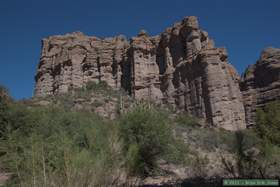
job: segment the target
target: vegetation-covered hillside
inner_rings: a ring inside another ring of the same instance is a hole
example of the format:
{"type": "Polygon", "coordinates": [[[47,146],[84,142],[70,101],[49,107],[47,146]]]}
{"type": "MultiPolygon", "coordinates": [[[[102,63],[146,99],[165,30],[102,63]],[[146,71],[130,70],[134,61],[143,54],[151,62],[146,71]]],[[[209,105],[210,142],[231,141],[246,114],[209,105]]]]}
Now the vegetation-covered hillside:
{"type": "MultiPolygon", "coordinates": [[[[210,178],[225,177],[247,177],[254,178],[279,177],[280,169],[280,151],[279,138],[280,130],[279,121],[280,111],[279,102],[272,103],[258,110],[258,128],[235,132],[206,127],[201,123],[199,119],[195,119],[185,114],[174,115],[173,111],[148,103],[136,103],[132,101],[122,93],[110,90],[106,85],[91,84],[85,88],[66,95],[15,102],[5,95],[0,97],[0,162],[1,172],[7,173],[11,178],[6,182],[6,186],[69,186],[139,186],[152,183],[163,184],[182,183],[187,185],[192,184],[192,180],[198,178],[202,181],[210,178]],[[112,119],[109,114],[105,117],[96,114],[96,108],[106,106],[106,102],[116,107],[110,111],[116,110],[116,114],[112,119]],[[126,110],[122,107],[129,103],[131,107],[126,110]],[[80,100],[79,107],[75,107],[76,100],[80,100]],[[99,95],[98,99],[92,100],[93,95],[99,95]]],[[[1,92],[8,92],[1,87],[1,92]]]]}

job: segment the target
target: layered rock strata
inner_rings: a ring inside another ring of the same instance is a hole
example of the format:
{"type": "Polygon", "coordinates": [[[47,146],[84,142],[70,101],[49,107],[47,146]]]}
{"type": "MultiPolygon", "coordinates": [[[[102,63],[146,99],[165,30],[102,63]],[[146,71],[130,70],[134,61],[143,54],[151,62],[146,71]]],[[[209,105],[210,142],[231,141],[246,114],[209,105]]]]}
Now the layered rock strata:
{"type": "Polygon", "coordinates": [[[223,48],[215,48],[214,43],[209,37],[207,32],[201,30],[196,17],[192,16],[184,18],[181,22],[176,23],[159,35],[151,37],[143,30],[135,37],[128,40],[122,36],[102,39],[95,37],[86,36],[79,32],[68,34],[61,36],[52,36],[42,40],[42,51],[36,78],[35,96],[53,95],[68,92],[74,88],[78,88],[84,86],[90,81],[104,81],[114,89],[124,89],[136,99],[141,100],[142,99],[170,105],[179,110],[184,110],[192,115],[206,119],[211,126],[221,127],[230,130],[236,130],[245,128],[245,115],[241,93],[239,89],[239,77],[235,69],[228,63],[226,50],[223,48]]]}
{"type": "Polygon", "coordinates": [[[257,107],[263,107],[267,103],[272,102],[270,101],[280,100],[280,49],[270,47],[263,50],[259,59],[255,64],[248,67],[242,77],[242,80],[240,85],[244,100],[244,104],[246,116],[246,123],[248,127],[252,126],[256,124],[256,111],[257,107]]]}

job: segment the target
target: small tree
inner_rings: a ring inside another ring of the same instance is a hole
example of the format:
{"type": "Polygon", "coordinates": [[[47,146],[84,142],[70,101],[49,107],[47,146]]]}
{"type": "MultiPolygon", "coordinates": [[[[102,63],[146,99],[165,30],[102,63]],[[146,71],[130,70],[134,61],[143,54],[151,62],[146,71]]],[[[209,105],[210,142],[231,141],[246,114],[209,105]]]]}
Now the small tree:
{"type": "Polygon", "coordinates": [[[8,122],[8,108],[9,98],[7,89],[3,86],[0,85],[0,139],[5,133],[8,122]]]}
{"type": "Polygon", "coordinates": [[[258,133],[262,138],[267,140],[276,145],[280,146],[280,103],[279,101],[275,101],[268,104],[263,108],[258,108],[257,111],[257,127],[256,129],[258,133]]]}
{"type": "Polygon", "coordinates": [[[169,153],[170,150],[173,150],[173,154],[177,154],[179,152],[173,148],[179,149],[177,142],[172,135],[172,129],[169,122],[168,115],[160,111],[153,107],[150,107],[144,104],[137,107],[122,118],[120,124],[120,135],[123,141],[124,145],[124,152],[127,158],[127,165],[129,169],[130,173],[139,175],[144,176],[151,174],[158,170],[157,162],[156,161],[160,158],[162,158],[169,153]]]}

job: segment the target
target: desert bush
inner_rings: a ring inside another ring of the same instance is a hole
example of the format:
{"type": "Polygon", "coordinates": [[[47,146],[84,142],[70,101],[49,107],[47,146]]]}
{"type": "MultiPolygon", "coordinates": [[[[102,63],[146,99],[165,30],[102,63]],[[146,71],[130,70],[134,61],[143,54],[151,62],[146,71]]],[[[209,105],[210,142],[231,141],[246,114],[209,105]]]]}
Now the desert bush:
{"type": "MultiPolygon", "coordinates": [[[[2,137],[5,133],[5,129],[7,125],[8,121],[7,110],[8,112],[8,102],[6,98],[1,96],[0,94],[0,137],[2,137]]],[[[5,88],[1,86],[0,87],[0,93],[3,88],[5,91],[5,88]]]]}
{"type": "Polygon", "coordinates": [[[236,159],[236,166],[229,160],[222,156],[222,163],[224,164],[225,168],[233,177],[250,178],[262,178],[275,177],[280,170],[279,165],[279,147],[276,146],[265,140],[262,140],[258,135],[253,129],[244,130],[235,132],[235,140],[234,147],[236,159]]]}
{"type": "Polygon", "coordinates": [[[198,119],[194,117],[189,115],[190,114],[184,113],[183,114],[179,114],[175,117],[174,121],[178,126],[188,128],[192,128],[200,126],[198,122],[198,119]]]}
{"type": "Polygon", "coordinates": [[[176,124],[176,134],[179,136],[183,136],[186,142],[194,147],[198,147],[206,151],[214,151],[217,149],[233,152],[235,151],[234,148],[233,144],[235,143],[235,135],[233,132],[222,129],[216,128],[203,127],[199,122],[199,119],[191,116],[187,114],[179,114],[174,120],[174,124],[176,124]]]}
{"type": "Polygon", "coordinates": [[[26,107],[15,104],[9,111],[9,122],[4,136],[0,141],[0,150],[3,154],[0,158],[2,164],[6,171],[14,174],[10,183],[11,185],[30,186],[109,186],[114,181],[117,176],[115,171],[120,168],[118,160],[121,160],[121,148],[118,148],[119,144],[116,129],[113,124],[104,121],[98,117],[91,113],[75,112],[68,111],[63,108],[55,107],[26,107]]]}
{"type": "Polygon", "coordinates": [[[280,130],[279,126],[280,122],[280,105],[279,101],[275,101],[267,104],[262,108],[257,108],[257,114],[256,127],[250,130],[246,130],[238,132],[236,138],[237,142],[236,143],[237,150],[238,172],[241,177],[259,177],[263,178],[270,177],[275,177],[280,170],[279,150],[280,150],[279,146],[280,144],[279,138],[280,130]]]}
{"type": "Polygon", "coordinates": [[[198,153],[197,153],[194,158],[191,164],[193,169],[193,173],[195,177],[201,178],[205,178],[207,175],[207,165],[209,164],[209,160],[207,156],[203,156],[198,153]]]}
{"type": "Polygon", "coordinates": [[[235,140],[235,135],[233,132],[222,129],[210,128],[201,127],[195,124],[194,122],[194,125],[180,125],[180,124],[176,127],[176,131],[178,136],[182,136],[188,144],[192,145],[192,147],[198,147],[202,149],[203,150],[212,152],[218,149],[230,152],[235,152],[234,148],[235,140]]]}
{"type": "MultiPolygon", "coordinates": [[[[176,144],[177,140],[172,136],[172,128],[167,114],[149,105],[142,104],[138,106],[128,113],[121,118],[120,125],[120,136],[122,139],[124,144],[123,150],[127,160],[127,166],[130,173],[142,176],[146,176],[155,173],[158,169],[156,161],[160,158],[166,156],[170,158],[174,158],[180,155],[181,151],[182,145],[176,144]]],[[[184,160],[183,157],[181,157],[181,160],[184,160]]]]}
{"type": "Polygon", "coordinates": [[[88,82],[86,86],[86,89],[89,90],[105,90],[110,89],[110,88],[107,83],[108,82],[102,81],[98,82],[88,82]]]}
{"type": "Polygon", "coordinates": [[[273,144],[280,146],[280,103],[279,101],[275,101],[275,102],[268,103],[264,108],[258,108],[257,111],[257,118],[256,122],[257,124],[256,129],[258,133],[263,139],[267,139],[269,141],[273,144]]]}
{"type": "Polygon", "coordinates": [[[85,87],[84,90],[87,92],[101,93],[103,94],[111,97],[115,97],[119,95],[121,93],[118,91],[116,91],[111,88],[107,83],[108,82],[102,81],[98,81],[100,82],[88,82],[85,87]]]}

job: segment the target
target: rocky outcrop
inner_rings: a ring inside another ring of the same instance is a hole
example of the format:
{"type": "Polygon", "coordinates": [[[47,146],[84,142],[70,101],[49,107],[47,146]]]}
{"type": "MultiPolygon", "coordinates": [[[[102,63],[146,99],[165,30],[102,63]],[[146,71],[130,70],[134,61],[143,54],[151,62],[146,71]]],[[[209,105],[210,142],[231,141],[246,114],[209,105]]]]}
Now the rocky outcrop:
{"type": "Polygon", "coordinates": [[[91,81],[96,82],[104,80],[113,88],[120,88],[122,76],[120,76],[121,62],[124,58],[122,55],[126,54],[128,44],[126,40],[123,36],[119,36],[112,38],[99,39],[99,38],[86,36],[80,32],[76,32],[71,34],[67,34],[63,36],[53,36],[42,40],[42,49],[39,67],[35,78],[36,82],[35,95],[40,96],[69,92],[68,91],[74,88],[79,88],[85,85],[86,83],[91,81]]]}
{"type": "Polygon", "coordinates": [[[270,47],[263,50],[259,59],[256,64],[249,66],[246,70],[242,78],[241,85],[240,85],[243,96],[246,115],[246,122],[248,127],[255,125],[256,121],[256,108],[264,106],[267,103],[276,100],[280,100],[280,49],[270,47]]]}
{"type": "Polygon", "coordinates": [[[128,41],[125,37],[121,36],[102,39],[95,37],[86,36],[79,32],[68,34],[61,36],[52,36],[42,40],[42,52],[36,78],[35,96],[53,95],[67,92],[75,88],[83,87],[90,81],[104,81],[114,89],[124,89],[137,100],[150,100],[157,103],[169,105],[179,110],[184,110],[195,116],[203,118],[212,126],[221,127],[230,130],[245,129],[245,115],[241,93],[239,89],[239,77],[235,70],[227,61],[227,51],[223,48],[215,48],[214,43],[209,37],[207,32],[200,29],[197,18],[193,16],[184,18],[181,22],[176,23],[159,35],[151,37],[143,29],[137,36],[132,38],[128,41]]]}
{"type": "Polygon", "coordinates": [[[208,123],[214,126],[221,127],[231,130],[243,129],[245,125],[241,94],[239,90],[238,81],[239,77],[235,70],[231,65],[227,63],[227,54],[225,49],[221,48],[215,48],[213,42],[205,31],[200,30],[198,24],[196,17],[189,17],[184,19],[181,23],[176,23],[172,28],[168,28],[161,36],[157,54],[157,61],[160,67],[161,83],[161,89],[164,97],[164,101],[186,111],[192,115],[207,119],[208,123]]]}

